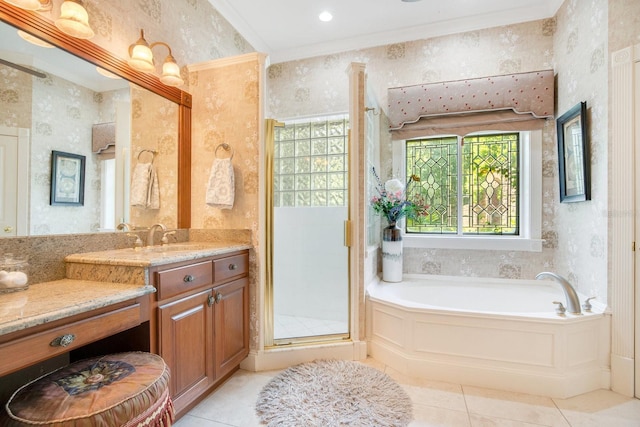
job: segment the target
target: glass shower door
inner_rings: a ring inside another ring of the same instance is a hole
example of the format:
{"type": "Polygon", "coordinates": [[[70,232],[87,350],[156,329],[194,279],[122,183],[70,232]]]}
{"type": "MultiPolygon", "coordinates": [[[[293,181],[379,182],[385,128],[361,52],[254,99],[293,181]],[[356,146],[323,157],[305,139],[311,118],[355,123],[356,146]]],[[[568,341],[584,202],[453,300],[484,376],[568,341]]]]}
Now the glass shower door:
{"type": "Polygon", "coordinates": [[[272,281],[271,285],[273,334],[273,346],[299,342],[318,341],[349,337],[349,284],[348,249],[344,244],[345,223],[348,219],[348,117],[344,115],[289,122],[275,129],[273,133],[272,236],[272,281]]]}

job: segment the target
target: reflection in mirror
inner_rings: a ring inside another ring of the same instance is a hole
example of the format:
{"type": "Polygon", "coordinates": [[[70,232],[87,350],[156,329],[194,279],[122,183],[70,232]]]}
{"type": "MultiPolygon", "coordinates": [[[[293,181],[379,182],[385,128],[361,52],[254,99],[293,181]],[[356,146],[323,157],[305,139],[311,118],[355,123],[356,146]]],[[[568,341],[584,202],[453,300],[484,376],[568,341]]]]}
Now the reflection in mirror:
{"type": "Polygon", "coordinates": [[[177,203],[178,183],[177,170],[179,113],[177,104],[121,79],[108,78],[98,73],[95,66],[59,49],[49,49],[30,44],[18,36],[16,29],[0,21],[0,97],[3,107],[0,112],[0,237],[11,236],[86,233],[101,231],[113,231],[119,222],[128,222],[143,228],[160,221],[171,228],[177,228],[177,203]],[[51,154],[53,150],[86,156],[84,206],[52,206],[49,199],[51,180],[51,154]],[[156,172],[159,206],[130,206],[130,191],[132,171],[138,163],[150,163],[149,170],[156,172]],[[107,140],[92,141],[93,134],[106,135],[93,129],[109,127],[107,140]],[[140,154],[143,150],[154,151],[152,158],[140,154]]]}

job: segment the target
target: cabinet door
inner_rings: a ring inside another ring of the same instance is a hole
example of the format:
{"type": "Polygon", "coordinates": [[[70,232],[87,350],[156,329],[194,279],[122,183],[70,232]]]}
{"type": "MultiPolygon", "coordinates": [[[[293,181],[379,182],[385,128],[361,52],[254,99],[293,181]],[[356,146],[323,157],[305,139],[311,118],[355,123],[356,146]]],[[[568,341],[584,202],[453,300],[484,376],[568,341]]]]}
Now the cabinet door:
{"type": "Polygon", "coordinates": [[[236,368],[241,361],[247,356],[249,349],[249,287],[247,278],[242,278],[214,288],[216,303],[214,307],[215,341],[215,364],[216,378],[220,378],[236,368]]]}
{"type": "Polygon", "coordinates": [[[212,294],[207,290],[159,307],[159,352],[169,367],[171,372],[170,385],[170,390],[177,412],[208,388],[214,379],[213,354],[213,314],[210,304],[214,301],[208,297],[212,294]]]}

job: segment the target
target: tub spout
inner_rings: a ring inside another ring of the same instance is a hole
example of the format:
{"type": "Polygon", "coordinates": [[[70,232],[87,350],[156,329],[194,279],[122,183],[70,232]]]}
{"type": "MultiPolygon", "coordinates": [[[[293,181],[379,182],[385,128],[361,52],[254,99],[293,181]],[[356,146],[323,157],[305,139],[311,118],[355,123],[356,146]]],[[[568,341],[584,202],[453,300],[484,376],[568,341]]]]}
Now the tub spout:
{"type": "Polygon", "coordinates": [[[554,273],[550,272],[541,272],[534,278],[538,279],[551,278],[560,284],[564,292],[566,299],[567,307],[570,313],[576,315],[582,314],[581,311],[579,299],[577,294],[573,286],[564,278],[554,273]]]}

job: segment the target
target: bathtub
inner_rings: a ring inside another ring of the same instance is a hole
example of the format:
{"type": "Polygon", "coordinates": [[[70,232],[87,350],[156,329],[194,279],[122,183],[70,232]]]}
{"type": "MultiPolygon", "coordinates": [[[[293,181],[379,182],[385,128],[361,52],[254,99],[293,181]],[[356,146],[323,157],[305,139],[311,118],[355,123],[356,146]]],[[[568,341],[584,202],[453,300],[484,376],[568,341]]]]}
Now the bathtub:
{"type": "MultiPolygon", "coordinates": [[[[610,351],[610,315],[603,304],[592,300],[593,311],[580,315],[557,316],[554,301],[561,301],[566,306],[564,294],[559,284],[548,280],[515,280],[422,275],[404,275],[401,283],[374,282],[367,287],[366,312],[367,341],[369,355],[400,372],[413,377],[561,398],[567,398],[598,389],[610,387],[609,355],[610,351]]],[[[581,304],[586,297],[579,294],[581,304]]]]}

